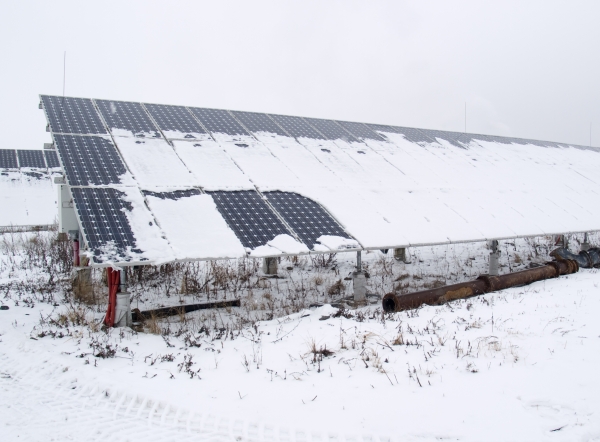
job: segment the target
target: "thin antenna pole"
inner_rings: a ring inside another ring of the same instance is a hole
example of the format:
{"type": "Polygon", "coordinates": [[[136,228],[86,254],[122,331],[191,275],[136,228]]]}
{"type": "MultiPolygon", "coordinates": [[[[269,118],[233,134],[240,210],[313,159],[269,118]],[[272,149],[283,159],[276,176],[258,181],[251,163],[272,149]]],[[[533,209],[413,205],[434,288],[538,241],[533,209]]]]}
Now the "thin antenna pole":
{"type": "Polygon", "coordinates": [[[467,104],[465,101],[465,105],[464,114],[465,112],[464,119],[464,133],[468,132],[467,131],[467,104]]]}
{"type": "Polygon", "coordinates": [[[64,100],[65,92],[66,74],[66,51],[64,51],[63,64],[63,98],[64,100]]]}
{"type": "Polygon", "coordinates": [[[592,122],[590,122],[590,148],[592,145],[592,122]]]}

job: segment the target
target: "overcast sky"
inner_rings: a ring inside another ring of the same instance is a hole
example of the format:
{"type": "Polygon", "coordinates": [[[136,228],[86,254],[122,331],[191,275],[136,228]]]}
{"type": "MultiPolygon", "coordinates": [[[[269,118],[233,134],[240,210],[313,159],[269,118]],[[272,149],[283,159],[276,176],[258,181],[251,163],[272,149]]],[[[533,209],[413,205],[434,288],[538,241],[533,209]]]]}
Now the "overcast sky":
{"type": "Polygon", "coordinates": [[[38,94],[63,94],[63,54],[66,50],[66,95],[266,112],[458,131],[464,131],[466,102],[468,132],[541,139],[589,145],[592,122],[592,144],[600,147],[600,1],[417,1],[189,1],[44,1],[3,2],[0,24],[1,70],[0,123],[3,134],[1,148],[37,149],[49,140],[42,112],[38,108],[38,94]]]}

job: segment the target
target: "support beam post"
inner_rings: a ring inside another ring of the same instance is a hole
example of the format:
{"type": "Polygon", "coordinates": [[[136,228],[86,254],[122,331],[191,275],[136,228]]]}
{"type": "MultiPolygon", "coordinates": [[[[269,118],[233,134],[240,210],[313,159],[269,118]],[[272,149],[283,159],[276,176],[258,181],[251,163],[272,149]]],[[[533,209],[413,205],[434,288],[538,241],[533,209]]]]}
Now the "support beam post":
{"type": "Polygon", "coordinates": [[[278,259],[275,257],[265,257],[267,258],[263,258],[262,270],[265,275],[277,275],[278,271],[278,259]]]}
{"type": "Polygon", "coordinates": [[[116,309],[114,327],[132,327],[132,316],[129,293],[127,291],[127,285],[126,268],[119,269],[119,291],[116,296],[116,309]]]}
{"type": "Polygon", "coordinates": [[[366,302],[366,277],[365,273],[362,269],[362,260],[361,251],[357,251],[357,257],[356,270],[353,274],[353,289],[354,301],[357,303],[362,303],[366,302]]]}
{"type": "Polygon", "coordinates": [[[498,240],[493,240],[489,242],[489,246],[491,250],[489,260],[489,269],[488,274],[491,276],[498,276],[499,272],[499,263],[500,251],[498,247],[498,240]]]}

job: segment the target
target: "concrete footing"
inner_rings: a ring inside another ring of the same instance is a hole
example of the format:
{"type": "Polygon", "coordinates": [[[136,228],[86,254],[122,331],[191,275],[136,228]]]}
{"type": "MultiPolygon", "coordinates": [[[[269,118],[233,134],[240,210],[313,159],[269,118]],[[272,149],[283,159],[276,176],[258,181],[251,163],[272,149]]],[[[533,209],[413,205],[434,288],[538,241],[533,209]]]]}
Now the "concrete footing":
{"type": "Polygon", "coordinates": [[[125,292],[126,293],[117,293],[116,300],[115,318],[114,327],[132,327],[132,315],[130,303],[130,298],[129,293],[125,292]]]}
{"type": "Polygon", "coordinates": [[[367,291],[366,282],[366,274],[362,271],[357,271],[352,274],[353,285],[353,289],[354,301],[360,303],[366,302],[366,295],[367,291]]]}

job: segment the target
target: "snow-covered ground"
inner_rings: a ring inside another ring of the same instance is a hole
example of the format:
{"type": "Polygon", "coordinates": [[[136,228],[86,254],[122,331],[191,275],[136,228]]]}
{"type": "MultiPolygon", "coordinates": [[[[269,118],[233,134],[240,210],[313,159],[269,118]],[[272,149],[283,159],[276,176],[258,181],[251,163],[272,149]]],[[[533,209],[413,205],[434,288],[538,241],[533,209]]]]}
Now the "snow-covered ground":
{"type": "MultiPolygon", "coordinates": [[[[67,245],[52,242],[51,234],[3,235],[0,262],[0,303],[10,309],[0,311],[0,440],[266,440],[280,441],[393,440],[520,440],[600,440],[600,382],[596,373],[600,362],[600,271],[583,269],[576,274],[440,306],[383,315],[378,303],[355,310],[341,310],[328,305],[348,291],[347,273],[352,269],[353,255],[338,254],[329,262],[281,259],[279,279],[264,279],[257,270],[258,262],[196,263],[195,283],[182,283],[181,276],[193,274],[193,267],[145,269],[139,282],[132,276],[133,305],[142,308],[237,296],[243,299],[242,308],[201,312],[148,325],[142,332],[126,329],[100,330],[103,298],[98,295],[94,305],[76,303],[68,285],[67,245]],[[204,290],[182,290],[204,280],[209,280],[204,290]],[[341,279],[337,291],[330,288],[341,279]],[[326,305],[311,308],[317,301],[326,305]]],[[[485,271],[487,252],[483,243],[410,250],[412,264],[399,263],[377,251],[363,255],[370,275],[368,292],[380,296],[395,286],[401,291],[471,279],[485,271]]],[[[503,272],[524,268],[531,262],[543,262],[552,246],[549,238],[501,243],[503,272]]],[[[572,239],[572,251],[578,251],[577,237],[572,239]]],[[[101,292],[100,272],[93,274],[101,292]]]]}

